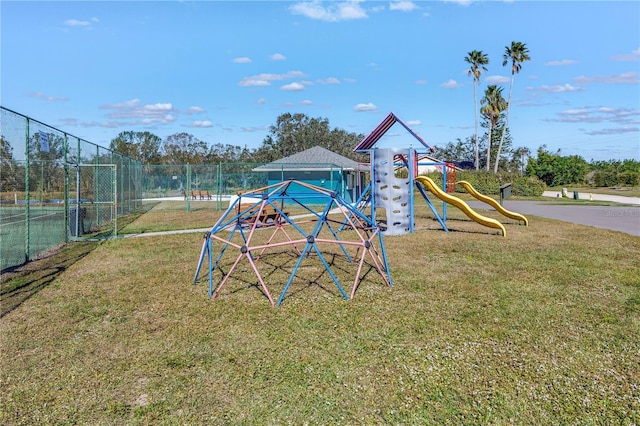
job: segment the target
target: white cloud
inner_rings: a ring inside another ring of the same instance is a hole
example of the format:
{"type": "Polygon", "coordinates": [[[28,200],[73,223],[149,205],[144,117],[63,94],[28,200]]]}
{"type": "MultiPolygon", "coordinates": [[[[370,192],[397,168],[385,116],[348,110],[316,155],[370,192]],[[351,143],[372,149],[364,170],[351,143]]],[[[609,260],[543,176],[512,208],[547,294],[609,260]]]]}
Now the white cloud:
{"type": "Polygon", "coordinates": [[[617,128],[608,128],[585,132],[586,134],[594,136],[605,135],[610,135],[630,133],[640,133],[640,127],[619,127],[617,128]]]}
{"type": "Polygon", "coordinates": [[[550,93],[575,92],[580,91],[584,91],[585,89],[580,87],[576,87],[569,84],[563,84],[565,85],[547,86],[545,85],[541,86],[541,90],[550,93]]]}
{"type": "Polygon", "coordinates": [[[629,54],[616,55],[611,58],[615,61],[639,61],[640,59],[640,48],[635,50],[634,50],[629,54]]]}
{"type": "Polygon", "coordinates": [[[136,98],[124,102],[122,103],[110,104],[106,104],[99,107],[102,109],[115,109],[128,108],[132,108],[139,104],[140,100],[136,98]]]}
{"type": "Polygon", "coordinates": [[[349,0],[339,3],[329,2],[328,6],[323,6],[322,1],[314,0],[309,2],[304,2],[296,3],[288,8],[294,14],[302,15],[308,18],[330,22],[334,22],[357,19],[363,19],[368,17],[366,11],[360,6],[361,0],[349,0]]]}
{"type": "Polygon", "coordinates": [[[300,91],[304,90],[305,86],[304,84],[297,82],[293,82],[291,83],[283,86],[282,85],[280,89],[284,91],[300,91]]]}
{"type": "Polygon", "coordinates": [[[193,121],[192,125],[193,127],[202,128],[206,128],[213,127],[213,125],[211,121],[207,120],[202,121],[196,120],[197,121],[193,121]]]}
{"type": "Polygon", "coordinates": [[[121,103],[100,105],[100,109],[108,109],[113,111],[107,114],[107,117],[114,120],[132,120],[127,124],[136,125],[164,124],[174,122],[177,118],[174,114],[174,109],[172,103],[158,103],[139,106],[140,102],[139,99],[134,99],[121,103]]]}
{"type": "Polygon", "coordinates": [[[367,103],[365,104],[361,103],[356,105],[353,109],[353,110],[358,112],[369,111],[376,111],[379,109],[378,108],[375,104],[371,103],[367,103]]]}
{"type": "Polygon", "coordinates": [[[277,61],[286,60],[286,57],[283,55],[279,53],[274,53],[276,54],[271,55],[271,60],[277,61]]]}
{"type": "Polygon", "coordinates": [[[240,127],[240,130],[244,132],[253,132],[264,131],[269,129],[269,126],[255,126],[251,127],[240,127]]]}
{"type": "Polygon", "coordinates": [[[414,2],[410,1],[395,1],[390,3],[389,8],[391,10],[397,10],[405,12],[409,12],[418,9],[418,7],[414,2]]]}
{"type": "Polygon", "coordinates": [[[476,0],[444,0],[445,3],[453,3],[458,4],[462,6],[468,6],[476,0]]]}
{"type": "Polygon", "coordinates": [[[67,97],[57,97],[46,95],[45,93],[41,92],[37,91],[39,92],[33,92],[27,95],[30,97],[43,100],[50,102],[65,102],[71,100],[67,97]]]}
{"type": "Polygon", "coordinates": [[[584,108],[574,109],[570,109],[557,113],[558,118],[546,120],[549,121],[571,123],[591,123],[612,122],[620,125],[631,126],[640,124],[640,109],[601,107],[596,108],[589,106],[584,108]]]}
{"type": "Polygon", "coordinates": [[[606,76],[591,76],[593,77],[582,76],[574,78],[574,82],[581,84],[599,83],[614,84],[636,84],[640,83],[640,79],[637,72],[631,71],[633,72],[629,72],[616,75],[606,76]]]}
{"type": "Polygon", "coordinates": [[[549,61],[544,64],[544,65],[549,66],[563,66],[572,65],[577,63],[577,61],[568,59],[562,59],[564,60],[553,61],[549,61]]]}
{"type": "Polygon", "coordinates": [[[279,81],[292,78],[299,78],[305,75],[302,71],[290,71],[283,74],[275,74],[265,73],[243,78],[239,83],[239,86],[243,87],[260,86],[270,86],[272,81],[279,81]]]}
{"type": "Polygon", "coordinates": [[[322,79],[318,80],[318,83],[321,84],[329,85],[340,84],[340,83],[339,79],[332,77],[328,77],[330,78],[322,79]]]}
{"type": "Polygon", "coordinates": [[[419,120],[410,120],[405,123],[406,124],[409,126],[418,126],[422,125],[421,121],[419,120]]]}
{"type": "Polygon", "coordinates": [[[255,101],[256,104],[266,104],[267,100],[264,98],[260,98],[255,101]]]}
{"type": "Polygon", "coordinates": [[[248,57],[239,57],[233,59],[232,62],[237,63],[250,63],[252,62],[250,58],[248,57]]]}
{"type": "Polygon", "coordinates": [[[149,104],[142,107],[142,111],[147,111],[153,114],[153,113],[161,111],[170,111],[174,108],[173,107],[171,103],[158,103],[154,104],[149,104]]]}
{"type": "Polygon", "coordinates": [[[441,84],[441,87],[448,89],[458,88],[461,87],[461,83],[460,85],[456,80],[450,79],[446,82],[441,84]]]}
{"type": "Polygon", "coordinates": [[[489,76],[484,80],[489,84],[497,85],[502,84],[507,84],[511,81],[509,77],[501,76],[489,76]]]}
{"type": "Polygon", "coordinates": [[[309,106],[313,105],[313,102],[309,100],[304,100],[299,103],[302,105],[309,106]]]}
{"type": "Polygon", "coordinates": [[[68,26],[77,27],[90,27],[92,22],[88,21],[83,21],[75,19],[69,19],[64,21],[64,24],[68,26]]]}
{"type": "Polygon", "coordinates": [[[188,113],[203,113],[207,111],[203,108],[198,106],[192,106],[188,109],[188,113]]]}

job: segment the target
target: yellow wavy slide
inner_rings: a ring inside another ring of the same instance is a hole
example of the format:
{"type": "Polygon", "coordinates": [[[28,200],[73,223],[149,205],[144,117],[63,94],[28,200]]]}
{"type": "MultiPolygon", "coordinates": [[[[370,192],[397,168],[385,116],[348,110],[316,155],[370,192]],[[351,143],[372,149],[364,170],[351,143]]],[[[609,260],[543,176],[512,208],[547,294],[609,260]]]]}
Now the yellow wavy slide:
{"type": "Polygon", "coordinates": [[[507,217],[516,220],[523,221],[526,227],[528,225],[528,219],[524,216],[518,213],[510,211],[504,208],[495,200],[476,191],[470,183],[466,181],[459,181],[458,184],[463,186],[467,192],[477,199],[490,205],[497,211],[507,217]]]}
{"type": "Polygon", "coordinates": [[[437,197],[442,200],[453,205],[462,211],[471,219],[485,226],[502,230],[502,235],[506,237],[506,230],[500,222],[494,219],[483,216],[477,213],[472,209],[462,200],[456,197],[450,195],[440,189],[430,178],[423,176],[417,176],[415,179],[422,184],[437,197]]]}

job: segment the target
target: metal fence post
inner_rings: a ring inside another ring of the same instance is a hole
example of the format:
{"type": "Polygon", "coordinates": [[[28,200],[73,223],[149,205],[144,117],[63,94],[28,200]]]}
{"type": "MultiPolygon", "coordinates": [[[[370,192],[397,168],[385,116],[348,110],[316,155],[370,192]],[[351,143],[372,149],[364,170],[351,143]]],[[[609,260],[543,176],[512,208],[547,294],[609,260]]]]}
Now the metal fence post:
{"type": "Polygon", "coordinates": [[[64,176],[64,215],[65,237],[65,242],[69,242],[69,234],[67,226],[69,222],[69,176],[68,153],[68,136],[65,132],[64,137],[63,146],[64,176]]]}
{"type": "Polygon", "coordinates": [[[185,190],[186,206],[186,211],[189,212],[191,211],[190,206],[191,196],[190,198],[191,184],[191,168],[190,164],[186,164],[186,186],[185,190]]]}
{"type": "Polygon", "coordinates": [[[26,121],[25,144],[26,142],[25,153],[26,160],[25,167],[25,236],[25,261],[30,261],[30,194],[29,189],[30,181],[29,177],[30,173],[30,151],[29,136],[30,132],[29,127],[29,118],[25,117],[26,121]]]}

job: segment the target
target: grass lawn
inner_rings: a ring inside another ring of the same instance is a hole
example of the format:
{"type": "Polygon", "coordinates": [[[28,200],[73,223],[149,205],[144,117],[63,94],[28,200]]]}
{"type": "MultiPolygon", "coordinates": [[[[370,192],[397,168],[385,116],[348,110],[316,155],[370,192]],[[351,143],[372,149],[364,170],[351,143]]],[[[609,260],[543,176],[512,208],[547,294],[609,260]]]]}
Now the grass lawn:
{"type": "MultiPolygon", "coordinates": [[[[375,272],[366,274],[353,300],[345,301],[315,258],[309,258],[280,307],[272,308],[246,267],[226,284],[216,301],[209,300],[205,275],[195,286],[191,284],[203,239],[200,233],[109,240],[82,246],[72,244],[57,254],[2,279],[2,304],[30,281],[40,283],[36,290],[0,319],[1,369],[0,423],[4,425],[81,424],[103,425],[160,424],[639,424],[640,414],[640,237],[533,217],[528,228],[489,212],[482,212],[505,223],[508,236],[470,221],[452,206],[448,209],[450,233],[442,232],[425,207],[416,212],[416,234],[384,238],[394,285],[389,289],[375,272]]],[[[219,212],[186,212],[164,207],[162,202],[127,225],[125,233],[212,226],[219,212]]],[[[264,260],[267,285],[282,288],[281,274],[290,270],[296,259],[289,252],[275,253],[264,260]]],[[[351,269],[335,255],[331,258],[341,282],[349,282],[351,269]]]]}

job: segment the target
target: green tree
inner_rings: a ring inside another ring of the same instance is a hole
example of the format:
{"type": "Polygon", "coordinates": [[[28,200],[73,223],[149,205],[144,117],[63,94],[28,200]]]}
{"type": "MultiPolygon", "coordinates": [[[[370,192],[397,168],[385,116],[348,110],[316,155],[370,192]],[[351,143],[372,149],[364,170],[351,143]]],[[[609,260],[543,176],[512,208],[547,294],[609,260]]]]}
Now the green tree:
{"type": "Polygon", "coordinates": [[[211,163],[228,162],[233,162],[246,161],[242,159],[244,154],[246,157],[246,148],[242,148],[238,146],[227,144],[217,143],[212,145],[209,149],[207,156],[207,162],[211,163]]]}
{"type": "Polygon", "coordinates": [[[163,147],[165,155],[164,160],[165,164],[202,164],[206,161],[209,150],[206,143],[194,137],[193,135],[184,132],[171,135],[166,138],[163,147]]]}
{"type": "Polygon", "coordinates": [[[475,157],[475,141],[473,135],[463,140],[459,138],[454,142],[449,142],[444,146],[435,146],[433,155],[434,157],[444,161],[453,161],[460,162],[467,161],[474,163],[475,157]]]}
{"type": "Polygon", "coordinates": [[[41,196],[44,192],[59,191],[64,187],[64,167],[62,161],[64,157],[64,139],[60,134],[45,132],[41,130],[32,135],[29,141],[29,181],[30,191],[37,190],[41,192],[41,196]],[[48,149],[45,149],[41,143],[43,136],[47,139],[48,149]]]}
{"type": "Polygon", "coordinates": [[[2,136],[0,139],[0,192],[13,191],[17,191],[17,171],[18,169],[17,164],[13,157],[13,148],[10,143],[2,136]]]}
{"type": "MultiPolygon", "coordinates": [[[[502,87],[498,87],[497,85],[489,85],[485,91],[484,97],[481,101],[482,106],[481,113],[486,120],[488,125],[487,142],[487,151],[486,170],[489,171],[491,158],[491,152],[493,145],[493,141],[497,129],[499,129],[502,116],[507,104],[502,95],[502,87]]],[[[499,160],[499,156],[496,159],[496,166],[494,172],[497,172],[497,164],[499,160]]],[[[504,130],[500,132],[504,135],[504,130]]]]}
{"type": "Polygon", "coordinates": [[[527,147],[519,147],[512,150],[511,158],[507,162],[507,171],[512,172],[517,171],[524,175],[525,171],[525,168],[531,155],[531,150],[527,147]]]}
{"type": "Polygon", "coordinates": [[[123,131],[114,139],[110,142],[110,149],[115,152],[140,161],[144,164],[160,164],[162,159],[161,150],[162,141],[161,138],[147,131],[141,132],[127,131],[123,131]]]}
{"type": "MultiPolygon", "coordinates": [[[[509,93],[507,103],[506,116],[504,130],[508,129],[509,115],[511,104],[513,86],[515,74],[519,73],[522,67],[522,63],[531,59],[529,55],[529,51],[525,43],[512,41],[511,45],[505,47],[505,52],[503,56],[503,66],[507,65],[508,62],[511,61],[511,79],[509,93]]],[[[504,141],[504,131],[501,136],[496,155],[496,160],[494,166],[494,172],[497,172],[499,160],[504,141]]]]}
{"type": "Polygon", "coordinates": [[[327,118],[312,118],[300,113],[293,114],[285,112],[278,117],[275,125],[271,126],[269,132],[258,149],[254,152],[253,159],[258,162],[270,162],[305,150],[318,145],[336,153],[355,160],[365,160],[365,156],[353,152],[353,148],[365,137],[360,134],[350,133],[340,129],[331,129],[327,118]]]}
{"type": "Polygon", "coordinates": [[[477,171],[479,168],[479,152],[478,117],[477,89],[482,71],[487,71],[486,65],[489,63],[488,55],[483,53],[482,51],[474,50],[467,54],[464,60],[471,65],[468,71],[468,75],[473,76],[474,100],[475,128],[475,166],[477,171]]]}
{"type": "Polygon", "coordinates": [[[629,159],[623,160],[593,161],[589,165],[591,172],[589,181],[599,187],[613,186],[620,185],[636,187],[640,183],[640,161],[629,159]]]}
{"type": "Polygon", "coordinates": [[[588,167],[587,162],[581,157],[576,155],[570,156],[562,156],[559,150],[556,154],[549,152],[544,145],[538,149],[537,158],[531,158],[527,166],[527,174],[538,178],[550,186],[556,186],[572,184],[583,184],[588,167]]]}

